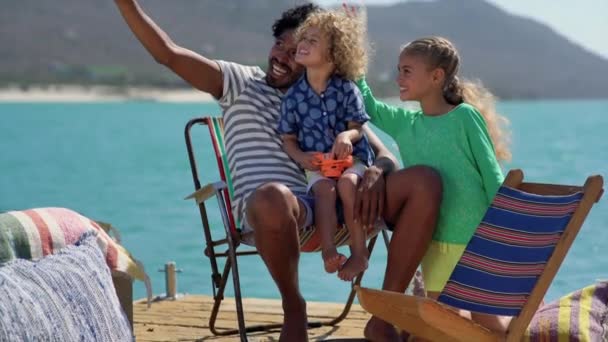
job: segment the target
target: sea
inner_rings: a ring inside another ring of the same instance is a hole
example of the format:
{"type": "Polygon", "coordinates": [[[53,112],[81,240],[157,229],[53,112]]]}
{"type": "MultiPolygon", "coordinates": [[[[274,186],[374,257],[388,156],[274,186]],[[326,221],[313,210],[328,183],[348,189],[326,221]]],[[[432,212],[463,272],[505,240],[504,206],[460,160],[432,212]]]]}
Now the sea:
{"type": "MultiPolygon", "coordinates": [[[[0,103],[0,211],[15,210],[39,207],[68,207],[94,219],[109,222],[120,230],[124,246],[143,263],[152,280],[154,294],[160,295],[165,292],[164,272],[159,272],[167,262],[173,261],[181,271],[177,278],[178,293],[212,294],[210,263],[203,253],[204,239],[199,213],[193,201],[183,199],[194,190],[184,139],[184,127],[190,118],[220,114],[219,107],[214,103],[162,103],[149,101],[141,102],[58,103],[0,103]]],[[[522,168],[528,181],[551,183],[583,184],[588,175],[598,174],[608,177],[608,100],[553,100],[549,101],[502,101],[498,108],[510,121],[513,159],[503,168],[522,168]]],[[[608,279],[608,194],[592,210],[546,296],[546,300],[552,300],[601,279],[608,279]]],[[[300,285],[305,298],[312,301],[343,302],[351,286],[324,272],[320,254],[303,254],[300,261],[300,285]]],[[[244,297],[279,298],[278,292],[259,255],[239,258],[240,278],[244,297]]],[[[193,131],[195,151],[203,183],[219,180],[214,156],[206,128],[197,126],[193,131]]],[[[379,240],[362,284],[380,288],[386,264],[386,248],[379,240]]],[[[221,237],[224,231],[216,204],[211,201],[208,210],[215,237],[221,237]]],[[[135,298],[145,297],[145,289],[141,281],[134,284],[135,298]]],[[[386,136],[381,134],[382,139],[396,153],[396,145],[386,136]]],[[[227,296],[234,292],[230,285],[227,296]]]]}

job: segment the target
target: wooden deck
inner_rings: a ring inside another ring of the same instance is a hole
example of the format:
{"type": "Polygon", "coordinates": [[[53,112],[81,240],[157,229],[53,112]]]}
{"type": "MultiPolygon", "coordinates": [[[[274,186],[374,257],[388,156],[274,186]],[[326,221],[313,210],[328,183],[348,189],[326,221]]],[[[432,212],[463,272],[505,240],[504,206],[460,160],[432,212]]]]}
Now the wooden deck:
{"type": "MultiPolygon", "coordinates": [[[[145,301],[141,300],[134,302],[133,308],[134,314],[134,330],[137,342],[150,341],[205,341],[209,340],[232,341],[238,341],[238,336],[222,337],[217,337],[211,334],[208,327],[209,317],[213,302],[212,296],[189,295],[174,301],[161,301],[152,303],[151,309],[147,309],[145,301]]],[[[353,338],[362,338],[364,326],[370,316],[357,305],[353,305],[348,317],[337,326],[333,327],[322,327],[309,330],[309,339],[313,341],[340,339],[353,341],[353,338]]],[[[248,324],[282,323],[282,311],[280,301],[248,298],[244,299],[245,317],[248,324]]],[[[342,310],[344,304],[329,303],[307,302],[309,321],[326,320],[331,317],[336,317],[342,310]]],[[[225,298],[215,327],[232,328],[236,327],[236,312],[233,298],[225,298]]],[[[278,341],[279,331],[268,333],[254,333],[249,335],[249,341],[278,341]]]]}

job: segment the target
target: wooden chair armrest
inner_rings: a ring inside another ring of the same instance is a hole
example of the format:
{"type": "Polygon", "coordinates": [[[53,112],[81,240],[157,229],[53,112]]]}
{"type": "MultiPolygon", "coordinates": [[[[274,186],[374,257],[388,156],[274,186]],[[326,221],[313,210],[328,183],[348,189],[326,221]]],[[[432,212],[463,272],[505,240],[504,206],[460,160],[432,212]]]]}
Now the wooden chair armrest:
{"type": "Polygon", "coordinates": [[[429,325],[459,341],[499,342],[503,340],[499,334],[495,333],[471,320],[467,318],[460,316],[459,313],[440,303],[433,301],[421,301],[419,308],[421,318],[429,325]]]}

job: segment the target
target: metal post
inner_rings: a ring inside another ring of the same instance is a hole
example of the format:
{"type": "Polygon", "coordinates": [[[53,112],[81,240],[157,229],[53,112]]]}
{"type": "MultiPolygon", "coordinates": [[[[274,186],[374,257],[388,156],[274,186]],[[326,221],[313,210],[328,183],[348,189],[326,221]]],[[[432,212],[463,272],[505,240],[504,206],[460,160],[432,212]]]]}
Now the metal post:
{"type": "Polygon", "coordinates": [[[166,264],[165,265],[165,269],[166,291],[166,296],[170,298],[175,298],[176,294],[176,285],[177,287],[176,281],[177,283],[176,277],[175,270],[176,272],[175,266],[175,262],[170,262],[166,264]]]}
{"type": "Polygon", "coordinates": [[[174,300],[178,298],[177,291],[177,278],[176,273],[181,273],[181,270],[176,268],[176,264],[173,260],[165,264],[163,269],[158,271],[165,273],[165,280],[166,290],[165,297],[161,299],[167,299],[174,300]]]}

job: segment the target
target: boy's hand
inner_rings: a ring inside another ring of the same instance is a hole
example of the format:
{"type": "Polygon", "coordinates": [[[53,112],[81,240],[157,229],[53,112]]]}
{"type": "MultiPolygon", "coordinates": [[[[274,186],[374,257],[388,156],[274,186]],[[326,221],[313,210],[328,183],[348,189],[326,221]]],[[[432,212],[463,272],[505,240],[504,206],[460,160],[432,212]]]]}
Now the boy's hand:
{"type": "Polygon", "coordinates": [[[315,152],[301,152],[295,159],[295,160],[303,169],[311,171],[315,171],[319,170],[319,166],[315,165],[314,162],[314,158],[315,152]]]}
{"type": "Polygon", "coordinates": [[[353,150],[353,146],[351,140],[344,134],[339,134],[336,138],[332,149],[332,153],[336,159],[344,159],[352,154],[353,150]]]}

